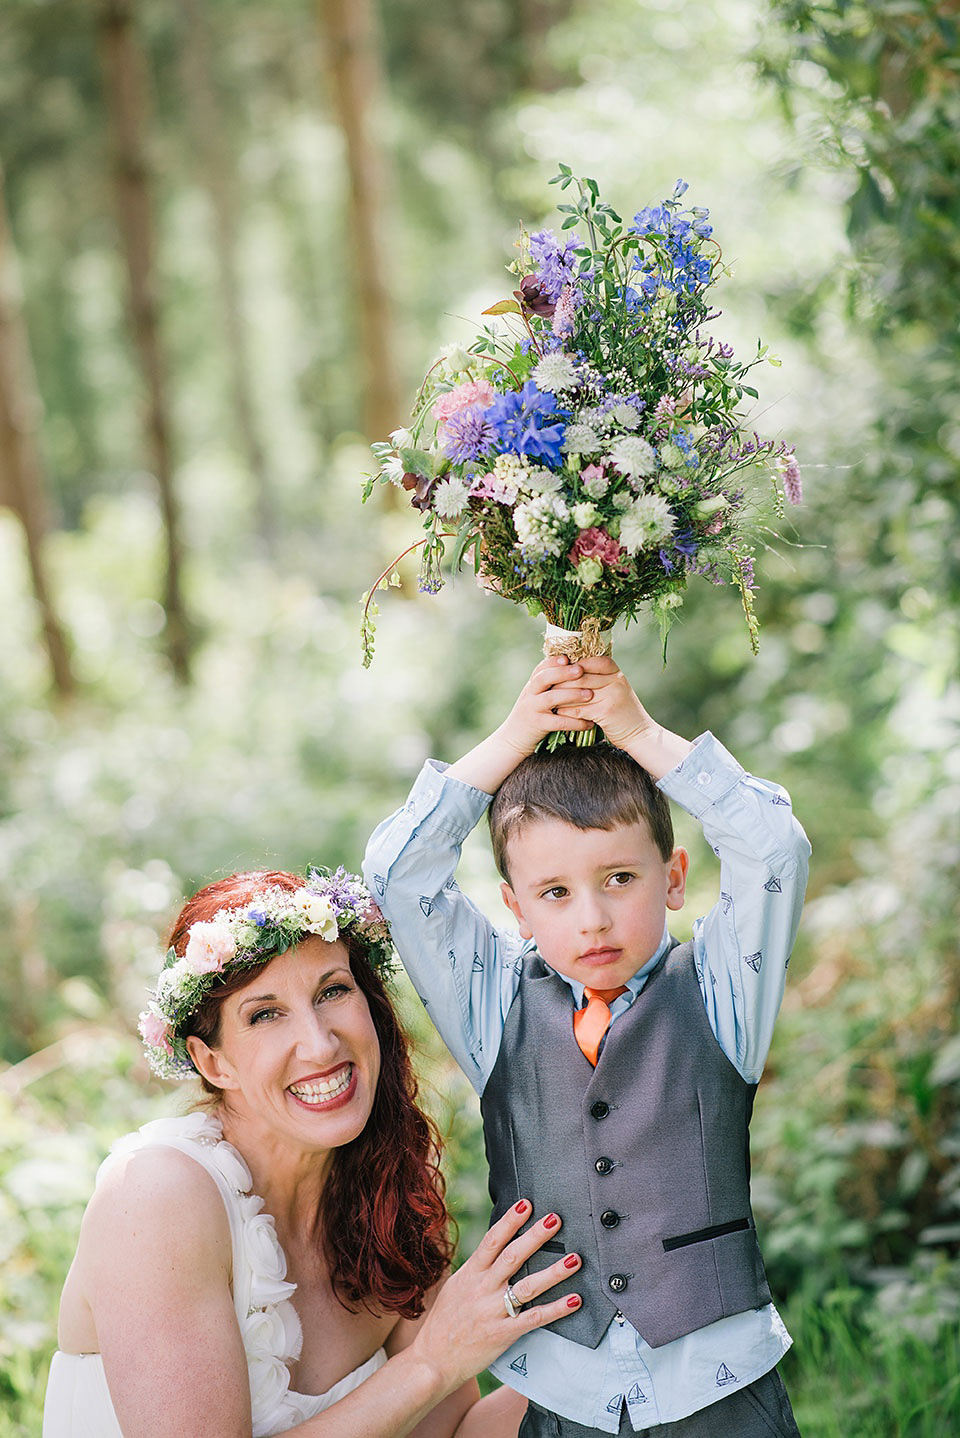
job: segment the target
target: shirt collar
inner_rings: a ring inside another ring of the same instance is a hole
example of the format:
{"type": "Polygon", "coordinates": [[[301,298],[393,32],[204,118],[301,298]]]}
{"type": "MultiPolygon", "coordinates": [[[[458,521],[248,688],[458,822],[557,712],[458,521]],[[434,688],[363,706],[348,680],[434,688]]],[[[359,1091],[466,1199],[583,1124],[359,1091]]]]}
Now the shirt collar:
{"type": "MultiPolygon", "coordinates": [[[[672,941],[665,921],[663,934],[660,944],[653,954],[632,977],[626,980],[626,987],[629,992],[628,1004],[634,1000],[642,989],[648,976],[666,952],[672,941]]],[[[576,1009],[582,1008],[584,1001],[584,984],[573,978],[558,974],[569,987],[574,997],[576,1009]]]]}

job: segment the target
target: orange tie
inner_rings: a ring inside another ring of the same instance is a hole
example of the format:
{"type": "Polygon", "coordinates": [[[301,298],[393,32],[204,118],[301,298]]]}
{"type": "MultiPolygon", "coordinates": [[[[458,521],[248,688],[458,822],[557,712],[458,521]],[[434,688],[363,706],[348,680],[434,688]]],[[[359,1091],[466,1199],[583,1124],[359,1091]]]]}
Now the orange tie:
{"type": "Polygon", "coordinates": [[[597,1065],[599,1047],[611,1022],[610,1002],[626,991],[626,985],[604,990],[585,988],[584,993],[588,1001],[585,1007],[575,1011],[573,1017],[574,1036],[581,1051],[593,1066],[597,1065]]]}

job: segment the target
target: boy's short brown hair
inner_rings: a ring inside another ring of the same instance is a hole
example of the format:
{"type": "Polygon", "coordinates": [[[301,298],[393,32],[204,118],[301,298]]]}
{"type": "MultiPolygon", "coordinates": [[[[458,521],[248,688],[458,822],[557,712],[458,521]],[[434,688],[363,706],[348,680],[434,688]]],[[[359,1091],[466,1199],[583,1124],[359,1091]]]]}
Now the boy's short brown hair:
{"type": "Polygon", "coordinates": [[[528,822],[556,818],[580,829],[608,829],[644,822],[662,858],[668,861],[675,847],[669,803],[650,776],[629,754],[605,742],[583,747],[567,742],[552,752],[543,749],[523,759],[496,792],[488,813],[492,846],[498,870],[508,882],[507,845],[528,822]]]}

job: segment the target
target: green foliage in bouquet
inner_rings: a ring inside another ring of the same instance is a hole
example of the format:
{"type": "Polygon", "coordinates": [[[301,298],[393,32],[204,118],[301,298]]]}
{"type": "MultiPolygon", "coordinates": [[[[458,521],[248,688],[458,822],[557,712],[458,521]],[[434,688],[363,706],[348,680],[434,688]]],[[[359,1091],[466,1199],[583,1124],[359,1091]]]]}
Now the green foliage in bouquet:
{"type": "MultiPolygon", "coordinates": [[[[759,628],[753,609],[754,543],[767,511],[780,517],[784,500],[800,500],[800,472],[791,449],[750,429],[744,411],[745,397],[758,397],[746,376],[767,357],[764,345],[745,363],[709,331],[718,314],[708,294],[725,268],[704,208],[681,209],[686,183],[679,181],[671,198],[637,213],[629,224],[599,198],[598,186],[562,165],[551,183],[577,190],[576,203],[562,203],[562,233],[521,231],[514,295],[484,313],[509,319],[513,334],[488,325],[467,350],[457,347],[433,365],[422,384],[410,426],[372,449],[381,469],[364,487],[365,500],[379,481],[403,487],[422,516],[426,536],[404,552],[422,547],[420,589],[437,592],[449,541],[455,569],[470,555],[479,583],[567,630],[579,630],[588,619],[603,629],[651,604],[664,644],[691,574],[739,589],[754,652],[759,628]]],[[[364,598],[364,663],[372,658],[374,593],[394,573],[394,560],[364,598]]]]}

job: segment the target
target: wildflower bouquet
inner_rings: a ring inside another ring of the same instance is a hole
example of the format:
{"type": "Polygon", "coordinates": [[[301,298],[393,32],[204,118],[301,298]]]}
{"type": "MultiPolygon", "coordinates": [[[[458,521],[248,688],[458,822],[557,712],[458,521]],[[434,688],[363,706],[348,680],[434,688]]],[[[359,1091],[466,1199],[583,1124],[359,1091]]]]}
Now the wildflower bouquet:
{"type": "MultiPolygon", "coordinates": [[[[705,209],[681,209],[684,181],[662,204],[641,210],[628,224],[599,198],[598,186],[562,165],[551,183],[577,191],[576,202],[560,204],[562,232],[521,233],[514,294],[484,313],[505,318],[513,333],[486,326],[467,350],[456,348],[435,363],[422,383],[410,426],[373,448],[380,472],[366,481],[364,500],[379,481],[403,487],[422,516],[426,535],[403,553],[422,548],[420,590],[437,592],[449,542],[454,569],[470,557],[481,585],[523,605],[563,631],[606,631],[618,617],[630,621],[648,604],[659,623],[663,646],[691,574],[739,589],[753,651],[757,649],[752,536],[760,525],[764,499],[777,515],[800,498],[799,470],[792,450],[751,430],[743,413],[744,396],[758,397],[745,378],[768,355],[764,345],[745,363],[708,330],[719,314],[707,296],[724,269],[705,209]]],[[[372,659],[375,590],[395,577],[393,561],[364,598],[364,663],[372,659]]]]}

